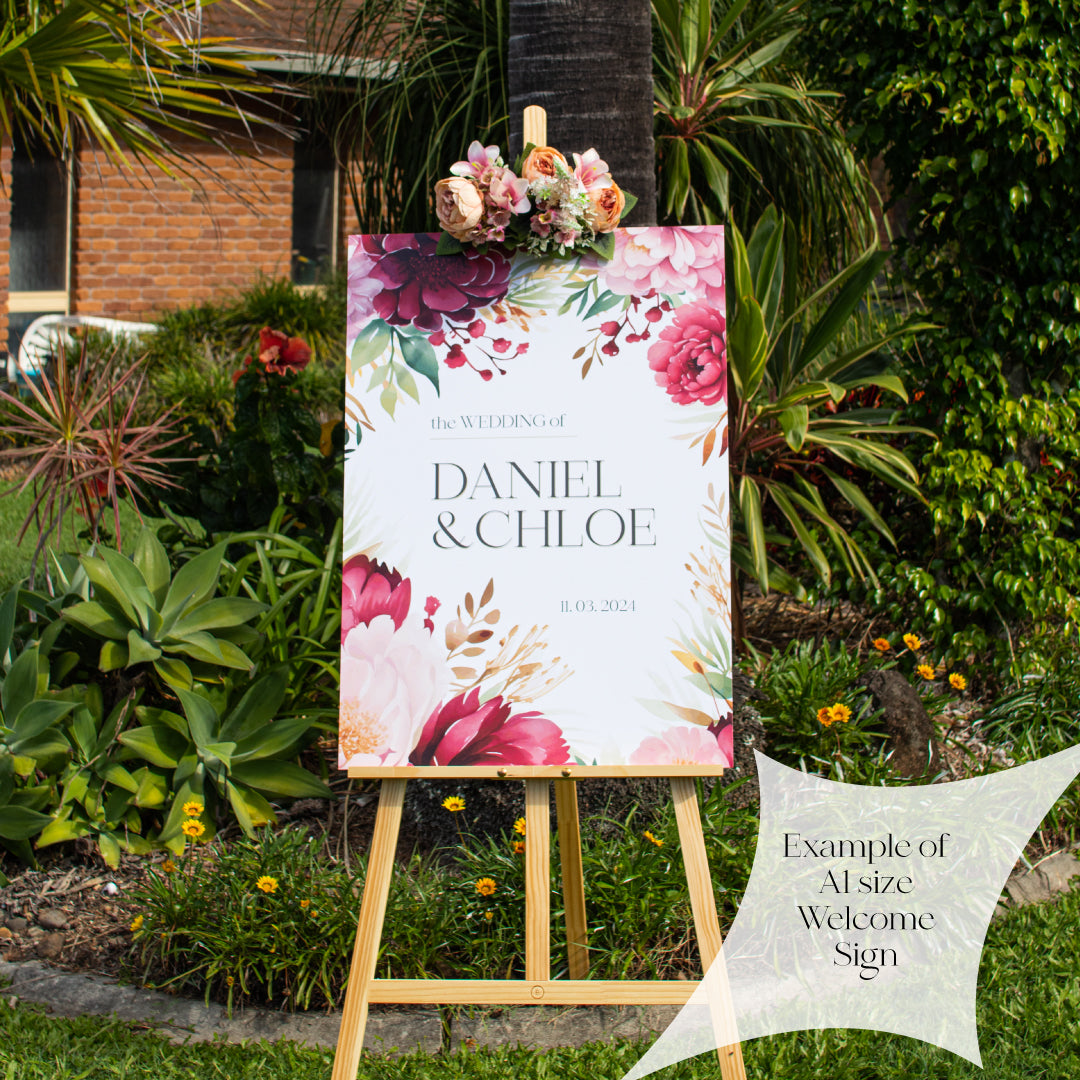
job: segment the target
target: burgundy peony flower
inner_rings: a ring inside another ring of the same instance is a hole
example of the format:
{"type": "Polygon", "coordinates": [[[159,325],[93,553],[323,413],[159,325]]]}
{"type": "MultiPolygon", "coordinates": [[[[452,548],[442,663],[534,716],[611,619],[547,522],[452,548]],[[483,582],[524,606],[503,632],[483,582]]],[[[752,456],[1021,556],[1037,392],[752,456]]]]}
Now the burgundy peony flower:
{"type": "Polygon", "coordinates": [[[343,588],[341,638],[343,644],[349,631],[359,625],[369,625],[377,615],[390,615],[396,629],[400,629],[408,613],[411,596],[411,585],[409,579],[402,579],[400,573],[363,555],[356,555],[347,560],[343,569],[343,588]]]}
{"type": "Polygon", "coordinates": [[[535,711],[510,716],[511,704],[497,696],[480,705],[478,689],[455,697],[434,711],[422,730],[419,741],[408,759],[412,765],[466,766],[479,765],[558,765],[569,760],[569,749],[558,726],[535,711]]]}
{"type": "Polygon", "coordinates": [[[649,367],[656,372],[656,381],[678,404],[688,404],[697,401],[705,405],[712,405],[726,399],[727,371],[724,315],[707,301],[701,301],[678,307],[673,323],[660,331],[659,338],[648,350],[649,367]]]}
{"type": "Polygon", "coordinates": [[[259,352],[259,359],[265,366],[267,372],[278,374],[298,373],[306,367],[311,358],[311,349],[301,338],[290,338],[284,333],[265,327],[260,331],[259,352]]]}
{"type": "Polygon", "coordinates": [[[508,292],[510,262],[502,252],[492,250],[483,255],[470,250],[455,256],[436,256],[437,236],[429,234],[367,236],[363,237],[363,249],[372,262],[369,274],[383,286],[371,301],[376,314],[391,325],[411,324],[423,330],[439,331],[444,319],[457,324],[473,322],[477,310],[497,302],[508,292]]]}

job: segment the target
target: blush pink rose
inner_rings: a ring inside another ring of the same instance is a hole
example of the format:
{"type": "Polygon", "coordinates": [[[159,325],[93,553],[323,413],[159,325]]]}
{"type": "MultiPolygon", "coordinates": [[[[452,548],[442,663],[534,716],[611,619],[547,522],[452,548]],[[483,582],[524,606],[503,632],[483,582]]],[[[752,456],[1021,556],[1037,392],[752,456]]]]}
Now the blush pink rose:
{"type": "Polygon", "coordinates": [[[717,765],[730,768],[733,756],[721,746],[717,738],[707,728],[687,725],[668,728],[662,735],[646,737],[628,759],[630,765],[717,765]]]}
{"type": "Polygon", "coordinates": [[[660,331],[659,338],[648,350],[649,367],[656,373],[656,382],[679,404],[698,402],[709,406],[726,399],[727,377],[725,322],[723,314],[705,301],[682,306],[676,310],[674,321],[660,331]]]}
{"type": "Polygon", "coordinates": [[[398,629],[390,615],[378,615],[367,624],[359,624],[349,631],[342,646],[339,729],[339,764],[340,768],[405,765],[426,719],[437,706],[448,684],[443,652],[433,642],[430,633],[419,624],[407,623],[398,629]]]}
{"type": "Polygon", "coordinates": [[[680,293],[708,301],[717,308],[724,310],[724,250],[723,229],[719,226],[687,226],[678,228],[654,227],[624,229],[616,232],[615,256],[607,263],[598,263],[602,287],[620,295],[643,296],[651,291],[670,294],[680,293]]]}
{"type": "Polygon", "coordinates": [[[569,761],[569,749],[558,726],[537,712],[526,712],[510,716],[511,704],[496,696],[481,704],[478,689],[453,697],[430,716],[409,759],[411,764],[419,766],[436,765],[470,766],[477,765],[558,765],[569,761]]]}

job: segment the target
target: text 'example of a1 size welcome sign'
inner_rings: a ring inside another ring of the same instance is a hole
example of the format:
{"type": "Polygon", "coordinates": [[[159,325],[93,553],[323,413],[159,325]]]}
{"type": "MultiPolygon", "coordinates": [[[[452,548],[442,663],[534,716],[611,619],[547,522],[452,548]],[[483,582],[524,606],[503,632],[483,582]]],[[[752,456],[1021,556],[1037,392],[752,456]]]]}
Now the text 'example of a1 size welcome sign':
{"type": "Polygon", "coordinates": [[[441,255],[428,234],[354,236],[349,241],[346,482],[339,764],[372,776],[391,767],[692,767],[714,773],[731,763],[730,540],[727,476],[727,390],[722,227],[619,229],[610,261],[588,255],[556,260],[490,250],[441,255]]]}

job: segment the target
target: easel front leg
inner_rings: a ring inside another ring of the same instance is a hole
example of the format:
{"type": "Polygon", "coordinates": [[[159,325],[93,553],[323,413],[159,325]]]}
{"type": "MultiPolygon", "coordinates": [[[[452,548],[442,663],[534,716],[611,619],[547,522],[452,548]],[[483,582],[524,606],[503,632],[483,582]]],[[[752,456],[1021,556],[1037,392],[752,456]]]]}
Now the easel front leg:
{"type": "Polygon", "coordinates": [[[332,1080],[356,1080],[367,1018],[370,983],[374,978],[403,807],[406,779],[387,779],[382,781],[372,844],[366,876],[357,932],[332,1075],[332,1080]]]}
{"type": "Polygon", "coordinates": [[[571,979],[586,979],[589,969],[581,841],[576,782],[572,779],[558,779],[554,781],[567,941],[568,972],[571,979]]]}
{"type": "MultiPolygon", "coordinates": [[[[690,777],[672,777],[671,786],[697,938],[704,972],[707,972],[720,950],[722,943],[704,840],[694,779],[690,777]]],[[[722,1080],[747,1080],[740,1045],[735,1043],[718,1048],[722,1080]]]]}
{"type": "Polygon", "coordinates": [[[550,812],[548,779],[527,779],[525,783],[526,823],[526,943],[526,980],[545,982],[550,979],[550,812]]]}

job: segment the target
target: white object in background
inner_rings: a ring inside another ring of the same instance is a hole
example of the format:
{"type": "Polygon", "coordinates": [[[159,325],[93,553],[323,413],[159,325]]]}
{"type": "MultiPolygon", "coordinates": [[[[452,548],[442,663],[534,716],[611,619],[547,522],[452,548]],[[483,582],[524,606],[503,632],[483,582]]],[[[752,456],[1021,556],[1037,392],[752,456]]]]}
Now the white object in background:
{"type": "Polygon", "coordinates": [[[156,332],[157,324],[118,320],[98,316],[78,315],[44,315],[34,320],[28,327],[21,340],[17,359],[9,354],[7,365],[7,379],[12,382],[17,381],[20,369],[27,376],[41,376],[50,356],[56,351],[58,342],[62,340],[65,346],[70,346],[73,340],[67,330],[75,328],[91,328],[103,330],[115,337],[133,337],[140,334],[156,332]]]}

